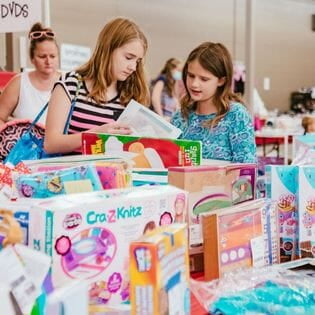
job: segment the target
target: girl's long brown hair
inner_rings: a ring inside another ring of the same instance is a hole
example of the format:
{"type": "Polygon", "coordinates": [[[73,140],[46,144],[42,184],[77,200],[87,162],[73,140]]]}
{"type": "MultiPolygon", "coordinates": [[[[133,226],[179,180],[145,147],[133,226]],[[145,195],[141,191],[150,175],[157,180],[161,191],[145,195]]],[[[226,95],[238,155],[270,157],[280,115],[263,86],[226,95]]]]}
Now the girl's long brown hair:
{"type": "MultiPolygon", "coordinates": [[[[98,37],[96,47],[89,61],[77,69],[77,71],[85,81],[87,79],[93,81],[93,86],[89,94],[89,96],[99,103],[106,101],[105,95],[108,87],[113,81],[111,69],[112,69],[112,55],[114,50],[124,45],[133,40],[138,39],[142,42],[145,53],[146,53],[148,45],[146,37],[137,25],[133,22],[124,18],[116,18],[105,25],[98,37]]],[[[149,95],[147,81],[145,77],[144,66],[142,58],[138,63],[135,71],[124,81],[118,81],[117,88],[120,94],[120,102],[125,105],[133,98],[140,103],[147,105],[149,102],[149,95]]]]}
{"type": "Polygon", "coordinates": [[[190,97],[186,82],[188,69],[188,65],[193,61],[197,60],[204,69],[210,72],[219,79],[224,78],[225,83],[221,86],[218,87],[213,99],[213,103],[217,109],[217,113],[214,119],[210,120],[204,122],[204,126],[211,128],[217,125],[219,121],[223,118],[230,108],[230,103],[233,101],[243,103],[242,99],[232,91],[232,86],[233,68],[232,59],[229,52],[225,46],[219,43],[204,42],[193,50],[189,55],[185,63],[183,70],[183,80],[186,92],[187,92],[181,102],[181,108],[182,116],[187,120],[190,112],[196,110],[197,104],[193,102],[192,98],[190,97]]]}

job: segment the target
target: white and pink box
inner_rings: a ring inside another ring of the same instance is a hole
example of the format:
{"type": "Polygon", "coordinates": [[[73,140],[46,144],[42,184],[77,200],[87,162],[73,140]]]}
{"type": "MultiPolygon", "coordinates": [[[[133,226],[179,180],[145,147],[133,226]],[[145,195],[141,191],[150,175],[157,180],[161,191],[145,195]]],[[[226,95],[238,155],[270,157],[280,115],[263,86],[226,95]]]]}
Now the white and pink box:
{"type": "Polygon", "coordinates": [[[298,183],[298,188],[299,222],[299,245],[300,255],[302,258],[307,257],[315,257],[315,166],[314,165],[310,166],[300,166],[299,170],[298,183]]]}
{"type": "Polygon", "coordinates": [[[280,261],[284,262],[292,260],[299,256],[298,243],[298,200],[297,196],[298,188],[298,180],[299,168],[298,166],[278,165],[266,165],[266,189],[267,197],[276,202],[278,210],[278,219],[280,243],[280,261]]]}
{"type": "Polygon", "coordinates": [[[52,256],[52,280],[55,288],[74,280],[87,280],[91,286],[89,291],[91,303],[101,303],[109,305],[118,305],[129,300],[129,244],[157,226],[166,225],[175,222],[184,223],[187,209],[187,193],[175,187],[169,186],[146,186],[148,187],[131,188],[62,196],[45,200],[31,210],[30,215],[30,246],[52,256]]]}

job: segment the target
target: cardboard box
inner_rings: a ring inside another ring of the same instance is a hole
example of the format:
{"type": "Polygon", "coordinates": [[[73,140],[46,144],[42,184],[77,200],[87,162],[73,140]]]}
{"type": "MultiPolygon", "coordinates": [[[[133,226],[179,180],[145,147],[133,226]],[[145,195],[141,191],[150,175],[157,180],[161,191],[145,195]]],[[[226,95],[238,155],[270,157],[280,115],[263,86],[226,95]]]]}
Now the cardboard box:
{"type": "Polygon", "coordinates": [[[167,314],[171,315],[180,314],[190,314],[190,302],[189,279],[187,229],[185,224],[174,224],[169,226],[159,228],[138,240],[130,244],[130,276],[132,315],[150,314],[153,315],[167,314]]]}
{"type": "Polygon", "coordinates": [[[261,266],[267,265],[278,262],[279,253],[278,238],[278,232],[276,228],[277,217],[271,208],[266,208],[265,199],[247,202],[243,204],[202,215],[202,220],[204,243],[204,255],[205,277],[206,281],[215,279],[220,277],[225,273],[242,267],[261,266]],[[266,229],[267,224],[272,229],[266,229]]]}
{"type": "Polygon", "coordinates": [[[201,214],[214,210],[231,206],[233,204],[237,204],[246,201],[255,199],[256,164],[231,164],[215,166],[215,165],[191,167],[170,167],[168,176],[169,184],[185,190],[189,192],[189,196],[188,215],[190,246],[194,247],[203,244],[201,228],[199,222],[199,218],[201,214]]]}
{"type": "Polygon", "coordinates": [[[83,154],[96,154],[105,153],[112,156],[123,157],[133,160],[135,168],[167,168],[173,166],[200,165],[202,155],[201,148],[201,142],[181,139],[162,139],[121,135],[116,135],[92,133],[82,133],[82,150],[83,154]]]}
{"type": "Polygon", "coordinates": [[[170,186],[130,188],[118,190],[109,190],[91,193],[66,195],[45,200],[30,211],[30,239],[29,246],[49,254],[52,258],[52,279],[54,286],[58,287],[66,284],[73,280],[86,280],[91,284],[90,291],[90,298],[92,303],[101,303],[111,305],[118,305],[129,300],[129,275],[128,271],[129,261],[129,244],[157,226],[169,224],[173,222],[184,222],[187,202],[187,193],[177,188],[170,186]]]}

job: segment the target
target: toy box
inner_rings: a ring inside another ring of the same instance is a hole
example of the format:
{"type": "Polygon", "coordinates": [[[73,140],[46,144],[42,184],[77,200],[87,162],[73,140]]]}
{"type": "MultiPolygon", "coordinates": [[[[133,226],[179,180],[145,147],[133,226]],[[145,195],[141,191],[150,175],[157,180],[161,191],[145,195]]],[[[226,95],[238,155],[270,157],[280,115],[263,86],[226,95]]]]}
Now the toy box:
{"type": "Polygon", "coordinates": [[[190,246],[199,246],[202,242],[202,235],[199,222],[199,216],[203,213],[216,209],[223,208],[249,200],[255,199],[256,164],[230,164],[226,165],[215,165],[192,167],[170,167],[168,176],[169,184],[185,190],[189,192],[188,218],[190,234],[189,235],[190,246]]]}
{"type": "Polygon", "coordinates": [[[16,201],[6,201],[1,203],[1,209],[12,211],[14,217],[19,224],[23,233],[23,243],[24,245],[28,245],[29,237],[29,224],[30,226],[29,217],[29,212],[30,210],[35,204],[40,202],[40,200],[20,199],[16,201]]]}
{"type": "Polygon", "coordinates": [[[30,215],[30,246],[47,253],[52,257],[52,282],[57,287],[67,283],[73,279],[79,280],[86,279],[91,285],[89,293],[91,302],[116,305],[129,300],[129,280],[128,273],[129,259],[128,252],[130,243],[155,227],[169,224],[175,222],[184,222],[187,202],[187,193],[172,186],[146,186],[148,187],[129,188],[118,190],[109,190],[91,193],[68,195],[47,199],[31,210],[30,215]]]}
{"type": "Polygon", "coordinates": [[[202,220],[204,243],[204,254],[205,280],[212,280],[220,277],[225,273],[243,267],[260,266],[267,265],[278,262],[278,234],[276,228],[276,218],[275,213],[270,212],[271,208],[266,208],[264,199],[247,202],[246,203],[215,211],[202,215],[202,220]],[[273,223],[269,222],[273,219],[273,223]]]}
{"type": "Polygon", "coordinates": [[[50,173],[55,171],[58,176],[62,175],[61,170],[76,167],[76,168],[89,166],[95,168],[102,185],[103,189],[112,189],[130,187],[132,183],[131,180],[131,169],[129,164],[125,160],[116,158],[106,158],[105,156],[93,155],[77,155],[75,156],[65,156],[38,160],[34,161],[30,160],[25,162],[28,168],[32,173],[43,172],[50,173]]]}
{"type": "Polygon", "coordinates": [[[82,150],[83,154],[94,154],[105,153],[108,155],[128,158],[132,160],[135,168],[167,168],[173,166],[200,165],[202,155],[201,150],[201,142],[199,141],[184,140],[180,139],[163,139],[139,137],[133,136],[90,133],[82,133],[82,150]]]}
{"type": "Polygon", "coordinates": [[[298,191],[299,227],[299,245],[300,253],[301,257],[315,257],[315,166],[302,166],[299,168],[298,183],[298,191]]]}
{"type": "Polygon", "coordinates": [[[185,224],[173,224],[169,226],[156,229],[152,232],[136,241],[132,242],[130,246],[130,282],[131,302],[132,310],[131,314],[135,315],[140,314],[150,314],[154,315],[167,314],[171,315],[180,314],[190,314],[190,302],[189,279],[187,231],[185,224]]]}
{"type": "Polygon", "coordinates": [[[277,203],[279,220],[279,229],[281,261],[282,262],[290,261],[299,255],[298,250],[298,235],[297,231],[298,227],[298,206],[297,197],[299,168],[296,166],[284,166],[268,165],[266,168],[266,189],[267,197],[273,200],[277,203]]]}
{"type": "Polygon", "coordinates": [[[92,165],[81,166],[45,172],[39,172],[31,174],[20,175],[15,180],[15,184],[19,197],[28,198],[44,198],[53,197],[58,195],[74,193],[96,191],[103,189],[96,167],[92,165]]]}

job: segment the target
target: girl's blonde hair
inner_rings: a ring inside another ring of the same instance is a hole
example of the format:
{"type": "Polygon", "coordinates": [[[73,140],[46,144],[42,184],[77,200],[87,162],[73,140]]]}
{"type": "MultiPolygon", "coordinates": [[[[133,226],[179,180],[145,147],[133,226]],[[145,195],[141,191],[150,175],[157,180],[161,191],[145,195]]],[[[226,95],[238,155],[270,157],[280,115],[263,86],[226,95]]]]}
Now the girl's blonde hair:
{"type": "MultiPolygon", "coordinates": [[[[147,40],[145,36],[138,26],[133,22],[124,18],[116,18],[105,25],[99,35],[95,49],[89,61],[77,69],[77,71],[83,79],[88,79],[93,82],[93,86],[90,92],[89,96],[99,103],[106,101],[105,97],[108,86],[112,83],[113,79],[112,74],[112,55],[114,50],[136,39],[140,40],[142,42],[145,53],[146,53],[148,46],[147,40]]],[[[145,76],[143,58],[138,63],[135,71],[124,81],[118,81],[117,86],[118,91],[120,94],[120,102],[125,105],[133,98],[134,99],[142,104],[149,104],[149,95],[147,83],[145,76]]]]}
{"type": "Polygon", "coordinates": [[[193,61],[197,60],[204,69],[210,72],[219,79],[224,79],[224,84],[218,87],[213,99],[213,103],[217,109],[217,113],[214,119],[210,120],[204,122],[204,126],[211,128],[217,125],[219,121],[223,118],[230,108],[230,103],[234,101],[243,103],[242,99],[232,91],[232,86],[233,68],[232,59],[229,52],[225,46],[219,43],[204,42],[193,50],[189,55],[183,69],[183,80],[186,92],[187,92],[181,102],[181,108],[182,116],[187,120],[190,112],[196,110],[197,103],[195,104],[189,94],[186,81],[187,78],[188,66],[193,61]]]}

